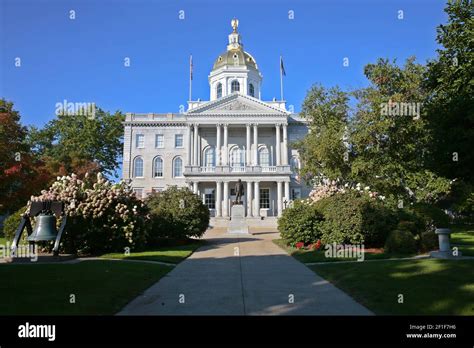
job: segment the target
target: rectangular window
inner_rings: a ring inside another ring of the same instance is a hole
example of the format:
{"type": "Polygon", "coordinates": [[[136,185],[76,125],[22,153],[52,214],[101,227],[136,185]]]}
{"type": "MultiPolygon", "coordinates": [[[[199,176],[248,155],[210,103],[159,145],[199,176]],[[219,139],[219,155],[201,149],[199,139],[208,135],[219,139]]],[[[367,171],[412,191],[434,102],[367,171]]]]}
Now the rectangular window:
{"type": "Polygon", "coordinates": [[[133,192],[135,193],[136,197],[140,199],[143,198],[143,188],[133,188],[133,192]]]}
{"type": "Polygon", "coordinates": [[[204,203],[208,208],[209,209],[215,209],[215,189],[209,188],[210,189],[205,189],[204,203]]]}
{"type": "Polygon", "coordinates": [[[268,188],[261,188],[260,191],[260,208],[263,209],[269,209],[270,207],[270,189],[268,188]]]}
{"type": "Polygon", "coordinates": [[[182,148],[183,146],[183,135],[181,134],[176,134],[175,137],[175,147],[178,148],[182,148]]]}
{"type": "Polygon", "coordinates": [[[165,190],[164,189],[163,187],[153,187],[152,190],[153,193],[161,192],[165,190]]]}
{"type": "Polygon", "coordinates": [[[137,134],[136,137],[136,148],[144,148],[145,146],[144,138],[144,134],[137,134]]]}
{"type": "Polygon", "coordinates": [[[291,199],[293,200],[300,199],[301,197],[301,188],[292,188],[291,191],[291,199]]]}
{"type": "Polygon", "coordinates": [[[158,148],[164,148],[164,135],[162,134],[156,134],[155,139],[155,147],[158,148]]]}

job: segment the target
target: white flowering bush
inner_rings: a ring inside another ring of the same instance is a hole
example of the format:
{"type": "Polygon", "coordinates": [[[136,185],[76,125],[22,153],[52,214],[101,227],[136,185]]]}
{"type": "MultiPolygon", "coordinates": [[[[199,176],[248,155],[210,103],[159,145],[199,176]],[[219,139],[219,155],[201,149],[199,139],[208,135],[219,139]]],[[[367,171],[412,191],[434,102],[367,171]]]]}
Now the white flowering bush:
{"type": "Polygon", "coordinates": [[[83,181],[75,175],[59,177],[48,190],[43,190],[40,196],[32,197],[31,201],[54,200],[63,201],[68,219],[65,234],[62,240],[61,247],[63,252],[72,253],[95,254],[113,251],[124,251],[125,246],[136,249],[142,247],[145,243],[147,235],[147,227],[149,219],[148,209],[144,203],[137,198],[124,182],[116,183],[110,182],[99,173],[95,180],[87,175],[83,181]]]}
{"type": "Polygon", "coordinates": [[[309,202],[314,203],[322,199],[327,198],[333,196],[338,193],[344,193],[352,191],[357,192],[361,194],[366,195],[371,198],[378,199],[383,201],[387,198],[375,191],[371,191],[369,186],[363,186],[359,183],[355,184],[351,184],[347,183],[343,185],[335,181],[324,180],[321,184],[315,186],[309,195],[309,202]]]}

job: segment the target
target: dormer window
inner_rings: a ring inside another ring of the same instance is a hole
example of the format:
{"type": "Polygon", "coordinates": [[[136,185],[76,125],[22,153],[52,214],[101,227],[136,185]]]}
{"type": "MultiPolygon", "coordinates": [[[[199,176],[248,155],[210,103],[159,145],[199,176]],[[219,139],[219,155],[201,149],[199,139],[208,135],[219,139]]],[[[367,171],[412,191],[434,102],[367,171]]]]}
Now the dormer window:
{"type": "Polygon", "coordinates": [[[255,97],[255,91],[254,86],[251,82],[249,85],[249,95],[253,97],[255,97]]]}
{"type": "Polygon", "coordinates": [[[241,91],[240,90],[240,85],[238,81],[237,80],[233,80],[235,81],[232,81],[231,86],[231,91],[232,93],[237,92],[241,91]]]}
{"type": "Polygon", "coordinates": [[[216,94],[217,98],[221,98],[222,96],[222,84],[219,82],[217,85],[216,90],[216,94]]]}

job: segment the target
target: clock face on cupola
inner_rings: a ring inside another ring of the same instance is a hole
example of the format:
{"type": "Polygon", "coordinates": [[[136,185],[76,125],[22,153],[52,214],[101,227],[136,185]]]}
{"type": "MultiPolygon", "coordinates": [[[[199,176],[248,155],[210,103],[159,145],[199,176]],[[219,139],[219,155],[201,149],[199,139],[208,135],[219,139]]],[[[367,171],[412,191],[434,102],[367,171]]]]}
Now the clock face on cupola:
{"type": "Polygon", "coordinates": [[[215,61],[211,72],[209,76],[210,90],[210,100],[212,101],[233,93],[239,93],[260,99],[261,95],[260,91],[262,80],[262,75],[259,70],[256,61],[252,55],[244,50],[239,31],[238,33],[239,19],[232,19],[231,24],[233,31],[228,35],[228,41],[227,50],[220,54],[215,61]]]}

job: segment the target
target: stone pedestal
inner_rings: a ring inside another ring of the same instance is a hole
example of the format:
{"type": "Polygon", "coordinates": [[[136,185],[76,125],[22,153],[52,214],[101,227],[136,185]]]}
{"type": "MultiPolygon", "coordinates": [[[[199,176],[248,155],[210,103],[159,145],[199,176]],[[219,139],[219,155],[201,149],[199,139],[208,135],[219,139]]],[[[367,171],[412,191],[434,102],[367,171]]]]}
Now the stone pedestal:
{"type": "Polygon", "coordinates": [[[228,225],[227,232],[230,233],[234,233],[247,234],[249,233],[245,215],[245,210],[243,205],[241,204],[236,204],[238,205],[233,205],[231,209],[231,220],[228,225]]]}
{"type": "Polygon", "coordinates": [[[435,232],[438,236],[439,240],[439,249],[438,251],[434,251],[430,253],[430,256],[434,258],[455,258],[460,257],[462,256],[460,251],[457,251],[456,255],[451,249],[450,242],[450,238],[451,230],[446,228],[440,228],[435,230],[435,232]]]}

